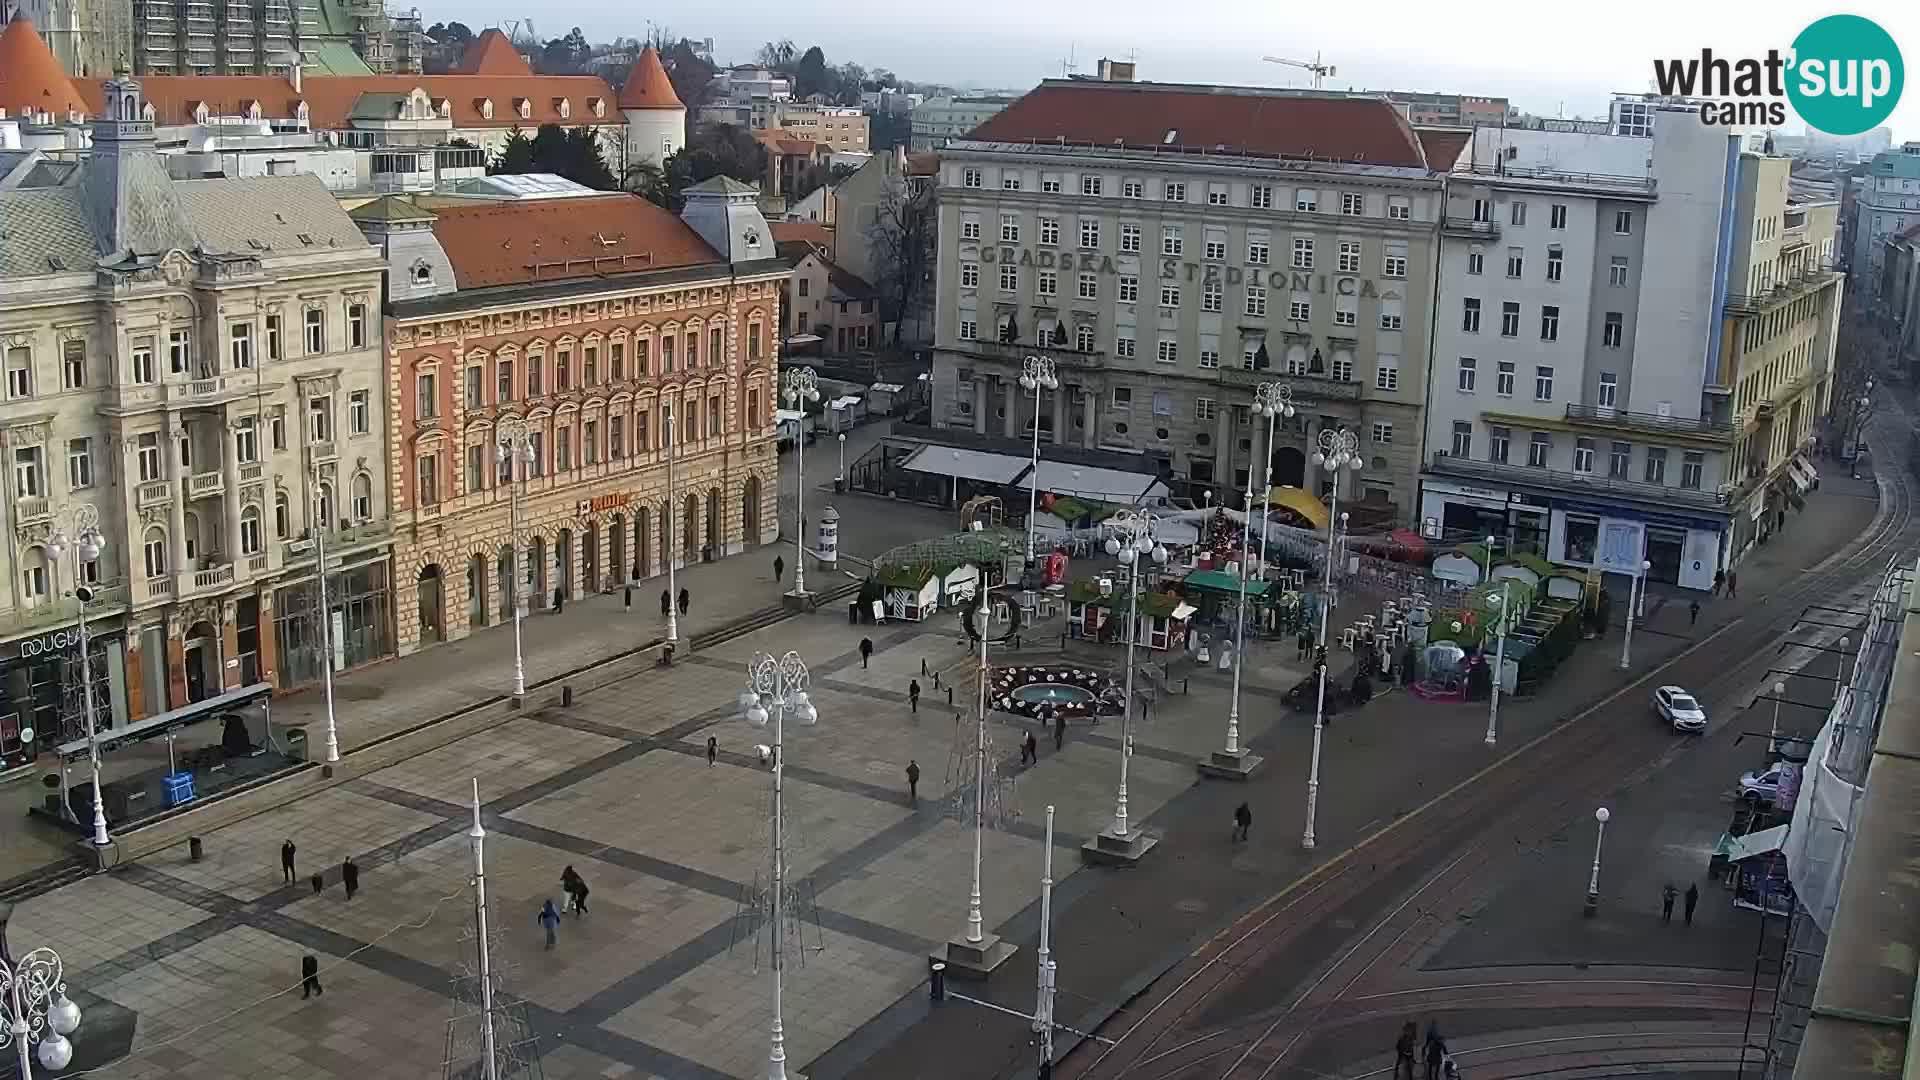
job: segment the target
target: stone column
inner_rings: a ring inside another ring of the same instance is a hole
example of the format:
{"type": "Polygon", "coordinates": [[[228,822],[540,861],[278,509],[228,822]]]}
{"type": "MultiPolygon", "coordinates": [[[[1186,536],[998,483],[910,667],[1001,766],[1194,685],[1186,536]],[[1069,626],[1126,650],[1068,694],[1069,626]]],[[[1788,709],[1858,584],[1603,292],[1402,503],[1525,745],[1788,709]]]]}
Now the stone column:
{"type": "Polygon", "coordinates": [[[986,413],[988,405],[988,396],[987,383],[984,378],[974,378],[972,388],[974,399],[974,430],[976,434],[985,435],[987,428],[987,420],[986,413]]]}
{"type": "Polygon", "coordinates": [[[169,533],[170,567],[174,574],[191,571],[186,555],[186,489],[185,468],[181,459],[180,440],[187,435],[185,424],[168,419],[162,433],[169,486],[174,496],[169,507],[169,533]]]}
{"type": "Polygon", "coordinates": [[[1082,386],[1083,398],[1082,402],[1083,420],[1082,447],[1086,449],[1094,449],[1097,442],[1097,406],[1098,388],[1094,386],[1082,386]]]}
{"type": "Polygon", "coordinates": [[[1018,386],[1017,378],[1004,378],[1002,382],[1004,407],[1003,434],[1008,439],[1018,438],[1022,426],[1018,415],[1019,397],[1017,392],[1018,386]]]}
{"type": "Polygon", "coordinates": [[[1052,392],[1053,400],[1052,416],[1053,420],[1053,430],[1052,443],[1057,446],[1066,444],[1066,399],[1069,392],[1067,386],[1063,384],[1052,392]]]}
{"type": "MultiPolygon", "coordinates": [[[[239,564],[245,555],[242,549],[240,520],[242,506],[236,432],[231,426],[223,424],[221,428],[221,463],[225,493],[221,502],[225,516],[225,558],[235,565],[236,576],[240,573],[239,564]]],[[[262,531],[269,525],[263,520],[262,531]]]]}

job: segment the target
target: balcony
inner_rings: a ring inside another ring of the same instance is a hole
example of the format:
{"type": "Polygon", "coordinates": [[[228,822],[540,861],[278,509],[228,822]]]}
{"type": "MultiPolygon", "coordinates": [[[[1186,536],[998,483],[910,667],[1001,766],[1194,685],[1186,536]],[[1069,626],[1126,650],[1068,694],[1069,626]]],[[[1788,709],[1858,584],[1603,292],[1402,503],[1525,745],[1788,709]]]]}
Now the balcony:
{"type": "Polygon", "coordinates": [[[1363,384],[1354,379],[1338,379],[1324,373],[1300,374],[1282,374],[1270,369],[1248,369],[1243,366],[1223,367],[1218,372],[1220,382],[1224,385],[1251,389],[1261,383],[1273,381],[1280,382],[1290,387],[1295,395],[1297,403],[1310,403],[1320,401],[1359,401],[1364,388],[1363,384]]]}
{"type": "Polygon", "coordinates": [[[212,566],[208,568],[179,574],[175,586],[177,595],[183,596],[208,590],[231,586],[234,580],[235,567],[231,562],[212,566]]]}
{"type": "Polygon", "coordinates": [[[51,520],[51,507],[48,497],[24,496],[16,499],[15,512],[16,524],[28,524],[51,520]]]}
{"type": "Polygon", "coordinates": [[[147,592],[150,597],[169,597],[174,595],[175,591],[174,580],[170,577],[162,576],[148,578],[146,584],[147,592]]]}
{"type": "Polygon", "coordinates": [[[259,464],[240,465],[239,478],[242,484],[259,483],[263,478],[263,466],[259,464]]]}
{"type": "Polygon", "coordinates": [[[1018,367],[1028,356],[1043,356],[1053,360],[1060,370],[1097,370],[1106,367],[1107,352],[1083,352],[1058,346],[1040,346],[975,340],[960,342],[950,347],[953,351],[983,359],[1004,362],[1018,367]]]}
{"type": "Polygon", "coordinates": [[[1577,426],[1598,428],[1609,432],[1630,431],[1658,435],[1681,435],[1730,443],[1735,434],[1734,424],[1704,418],[1696,419],[1583,404],[1568,404],[1565,413],[1566,419],[1577,426]]]}
{"type": "Polygon", "coordinates": [[[136,489],[137,506],[142,509],[161,507],[170,503],[173,497],[172,487],[166,480],[142,482],[136,489]]]}
{"type": "Polygon", "coordinates": [[[166,383],[166,395],[169,402],[184,405],[212,404],[218,402],[225,394],[242,392],[248,387],[237,382],[230,388],[228,376],[215,377],[179,382],[166,383]]]}
{"type": "Polygon", "coordinates": [[[335,461],[337,457],[336,444],[331,440],[317,440],[309,443],[308,448],[309,458],[312,463],[323,463],[335,461]]]}
{"type": "Polygon", "coordinates": [[[1804,272],[1789,280],[1775,284],[1770,290],[1757,294],[1728,294],[1724,303],[1724,311],[1729,316],[1750,316],[1764,313],[1822,288],[1838,279],[1840,275],[1826,266],[1804,272]]]}
{"type": "Polygon", "coordinates": [[[188,500],[197,499],[221,495],[225,492],[223,475],[217,472],[193,474],[186,478],[185,484],[188,500]]]}
{"type": "Polygon", "coordinates": [[[1480,221],[1469,218],[1449,215],[1443,218],[1441,226],[1442,235],[1446,237],[1482,241],[1497,241],[1500,236],[1500,229],[1497,223],[1490,221],[1480,221]]]}
{"type": "Polygon", "coordinates": [[[1432,474],[1501,483],[1526,485],[1576,497],[1624,499],[1649,504],[1721,512],[1725,512],[1728,500],[1725,492],[1681,488],[1609,477],[1598,473],[1579,473],[1459,457],[1440,452],[1430,456],[1426,470],[1432,474]]]}
{"type": "Polygon", "coordinates": [[[1562,186],[1617,197],[1653,198],[1657,187],[1655,179],[1649,176],[1581,172],[1561,169],[1546,165],[1527,165],[1512,161],[1503,160],[1453,169],[1452,176],[1481,176],[1513,181],[1522,181],[1562,186]]]}

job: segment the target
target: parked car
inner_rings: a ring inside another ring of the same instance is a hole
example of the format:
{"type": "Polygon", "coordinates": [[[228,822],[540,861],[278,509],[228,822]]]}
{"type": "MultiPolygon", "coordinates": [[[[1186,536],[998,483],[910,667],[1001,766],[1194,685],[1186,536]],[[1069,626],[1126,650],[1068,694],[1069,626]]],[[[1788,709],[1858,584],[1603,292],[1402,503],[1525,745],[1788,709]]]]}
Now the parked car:
{"type": "Polygon", "coordinates": [[[1781,760],[1763,770],[1755,770],[1744,773],[1739,782],[1741,798],[1752,803],[1772,802],[1777,799],[1781,783],[1790,764],[1781,760]]]}
{"type": "Polygon", "coordinates": [[[1676,731],[1690,733],[1703,733],[1707,725],[1707,715],[1702,705],[1684,689],[1675,685],[1664,685],[1654,691],[1652,699],[1653,710],[1676,731]]]}

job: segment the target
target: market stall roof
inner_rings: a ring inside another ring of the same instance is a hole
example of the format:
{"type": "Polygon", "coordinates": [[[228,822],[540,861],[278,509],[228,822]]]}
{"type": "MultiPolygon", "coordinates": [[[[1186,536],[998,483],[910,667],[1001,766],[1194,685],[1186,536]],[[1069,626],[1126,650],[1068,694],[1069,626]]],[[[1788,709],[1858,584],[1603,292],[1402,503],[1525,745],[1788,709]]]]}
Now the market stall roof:
{"type": "MultiPolygon", "coordinates": [[[[1238,576],[1217,570],[1194,570],[1185,577],[1184,582],[1189,586],[1212,591],[1237,594],[1241,587],[1241,580],[1238,576]]],[[[1269,584],[1266,580],[1249,580],[1245,583],[1248,597],[1260,597],[1268,591],[1269,584]]]]}
{"type": "Polygon", "coordinates": [[[1154,474],[1042,460],[1035,475],[1040,490],[1094,501],[1114,503],[1125,506],[1167,498],[1169,490],[1154,474]]]}
{"type": "Polygon", "coordinates": [[[1728,861],[1736,862],[1752,857],[1779,851],[1786,841],[1789,825],[1780,825],[1731,838],[1727,848],[1728,861]]]}
{"type": "Polygon", "coordinates": [[[869,389],[874,392],[881,393],[896,393],[900,392],[904,389],[904,385],[884,382],[876,382],[871,385],[869,389]]]}
{"type": "Polygon", "coordinates": [[[786,338],[784,343],[789,346],[796,346],[817,344],[823,341],[822,337],[812,334],[798,334],[786,338]]]}
{"type": "Polygon", "coordinates": [[[1269,498],[1272,503],[1292,510],[1308,520],[1316,529],[1325,529],[1330,521],[1330,515],[1327,507],[1321,500],[1301,488],[1289,486],[1273,486],[1269,492],[1269,498]]]}
{"type": "Polygon", "coordinates": [[[1011,484],[1029,467],[1030,462],[1024,458],[973,450],[928,445],[919,448],[901,465],[904,470],[940,476],[957,476],[964,479],[1002,485],[1011,484]]]}
{"type": "Polygon", "coordinates": [[[1175,620],[1184,620],[1189,618],[1197,612],[1198,608],[1190,604],[1180,603],[1174,607],[1169,617],[1175,620]]]}

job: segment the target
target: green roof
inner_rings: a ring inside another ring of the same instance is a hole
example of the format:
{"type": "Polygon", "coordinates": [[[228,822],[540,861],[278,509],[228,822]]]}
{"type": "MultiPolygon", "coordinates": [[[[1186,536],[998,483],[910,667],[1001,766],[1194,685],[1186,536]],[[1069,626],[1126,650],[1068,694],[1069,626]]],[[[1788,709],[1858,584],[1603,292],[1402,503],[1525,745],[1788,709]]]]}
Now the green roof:
{"type": "Polygon", "coordinates": [[[371,69],[345,40],[321,40],[316,42],[303,43],[303,59],[309,75],[345,76],[368,76],[373,74],[371,69]]]}
{"type": "MultiPolygon", "coordinates": [[[[1184,580],[1186,585],[1206,590],[1238,594],[1241,588],[1241,578],[1219,570],[1196,570],[1189,573],[1184,580]]],[[[1245,585],[1248,597],[1259,597],[1265,594],[1269,587],[1269,583],[1263,580],[1248,580],[1245,585]]]]}
{"type": "Polygon", "coordinates": [[[373,222],[436,221],[437,216],[418,207],[406,199],[390,195],[383,196],[347,212],[352,220],[373,222]]]}
{"type": "Polygon", "coordinates": [[[1895,149],[1881,152],[1875,156],[1871,164],[1871,175],[1876,176],[1884,176],[1920,178],[1920,154],[1906,153],[1895,149]]]}
{"type": "MultiPolygon", "coordinates": [[[[1114,593],[1110,598],[1102,594],[1096,581],[1092,579],[1081,579],[1071,583],[1068,593],[1070,601],[1121,610],[1130,602],[1123,579],[1117,583],[1114,593]]],[[[1156,617],[1166,617],[1183,601],[1179,596],[1160,592],[1142,592],[1139,598],[1139,609],[1141,613],[1156,617]]]]}

